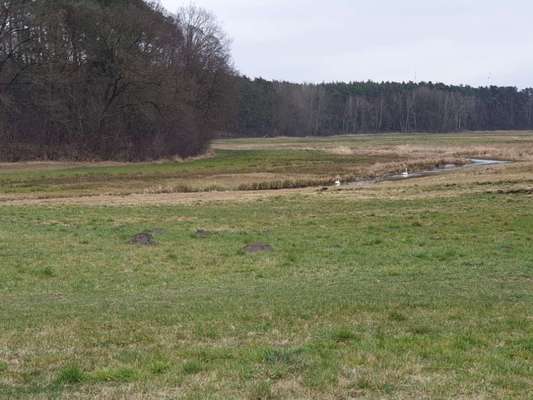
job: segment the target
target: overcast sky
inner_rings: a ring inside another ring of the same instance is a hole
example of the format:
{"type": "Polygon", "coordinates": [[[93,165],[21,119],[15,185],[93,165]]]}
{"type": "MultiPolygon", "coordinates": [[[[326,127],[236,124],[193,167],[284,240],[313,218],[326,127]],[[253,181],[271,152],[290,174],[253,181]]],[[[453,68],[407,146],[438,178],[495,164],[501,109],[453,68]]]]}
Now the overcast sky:
{"type": "MultiPolygon", "coordinates": [[[[193,3],[212,11],[232,40],[232,53],[236,67],[241,73],[253,77],[301,82],[372,80],[379,81],[388,80],[399,81],[420,80],[479,86],[488,84],[524,87],[533,86],[533,0],[316,0],[197,0],[193,3]]],[[[173,0],[160,0],[168,10],[174,12],[189,1],[173,0]]]]}

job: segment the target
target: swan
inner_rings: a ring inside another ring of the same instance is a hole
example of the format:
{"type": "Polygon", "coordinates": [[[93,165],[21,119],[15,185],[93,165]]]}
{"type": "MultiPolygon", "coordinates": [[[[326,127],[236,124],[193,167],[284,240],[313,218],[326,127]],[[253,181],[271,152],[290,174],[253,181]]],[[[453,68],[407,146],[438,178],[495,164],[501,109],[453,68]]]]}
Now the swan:
{"type": "Polygon", "coordinates": [[[404,172],[401,173],[402,177],[409,177],[409,173],[407,167],[404,172]]]}

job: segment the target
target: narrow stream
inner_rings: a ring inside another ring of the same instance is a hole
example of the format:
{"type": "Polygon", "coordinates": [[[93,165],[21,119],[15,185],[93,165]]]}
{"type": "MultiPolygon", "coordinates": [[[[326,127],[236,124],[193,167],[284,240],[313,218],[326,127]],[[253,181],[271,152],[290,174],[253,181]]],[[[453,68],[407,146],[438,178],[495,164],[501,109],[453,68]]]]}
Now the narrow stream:
{"type": "Polygon", "coordinates": [[[394,181],[418,178],[422,177],[438,175],[454,171],[478,167],[485,166],[507,164],[512,163],[512,161],[507,161],[484,159],[468,159],[469,163],[463,165],[449,164],[424,171],[414,172],[409,172],[401,174],[393,174],[385,175],[379,178],[358,181],[356,182],[351,182],[341,185],[344,187],[357,186],[366,183],[375,183],[385,181],[394,181]]]}

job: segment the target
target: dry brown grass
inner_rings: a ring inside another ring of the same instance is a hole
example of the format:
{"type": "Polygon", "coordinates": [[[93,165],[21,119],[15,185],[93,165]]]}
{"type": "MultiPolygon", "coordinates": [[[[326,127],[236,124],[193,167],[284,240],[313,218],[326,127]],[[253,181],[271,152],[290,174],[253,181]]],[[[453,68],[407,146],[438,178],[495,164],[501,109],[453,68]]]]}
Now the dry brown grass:
{"type": "MultiPolygon", "coordinates": [[[[232,140],[216,141],[211,152],[190,163],[186,161],[176,163],[165,161],[141,164],[107,163],[36,163],[0,164],[0,203],[27,202],[47,203],[76,201],[81,204],[112,202],[122,204],[136,203],[141,198],[151,202],[161,201],[167,203],[175,198],[197,201],[225,198],[250,198],[250,194],[218,194],[218,192],[237,191],[280,190],[331,185],[338,175],[345,182],[359,182],[399,173],[406,168],[413,172],[427,170],[443,164],[465,164],[469,158],[481,158],[520,161],[533,161],[533,134],[526,132],[499,132],[446,135],[365,135],[322,138],[285,138],[232,140]],[[223,151],[219,158],[215,157],[216,151],[223,151]]],[[[275,195],[285,195],[283,191],[275,195]]]]}
{"type": "Polygon", "coordinates": [[[268,149],[319,150],[338,155],[371,156],[389,156],[393,155],[411,158],[433,158],[437,157],[456,158],[488,158],[518,161],[533,161],[533,132],[525,131],[512,132],[500,131],[493,132],[478,132],[454,134],[372,134],[339,136],[333,137],[254,139],[224,140],[213,143],[213,149],[238,150],[264,150],[268,149]]]}
{"type": "MultiPolygon", "coordinates": [[[[515,190],[529,190],[533,188],[533,162],[522,162],[513,164],[477,167],[467,167],[461,170],[451,171],[445,174],[398,181],[364,181],[338,189],[334,188],[324,191],[314,187],[291,189],[180,193],[174,192],[133,194],[124,196],[110,195],[98,195],[94,196],[33,199],[18,199],[0,198],[0,205],[47,205],[122,206],[188,204],[232,201],[253,201],[280,196],[335,196],[355,200],[387,198],[392,199],[408,199],[446,197],[454,197],[466,194],[482,193],[515,190]]],[[[377,171],[381,171],[380,166],[376,166],[377,171]]]]}

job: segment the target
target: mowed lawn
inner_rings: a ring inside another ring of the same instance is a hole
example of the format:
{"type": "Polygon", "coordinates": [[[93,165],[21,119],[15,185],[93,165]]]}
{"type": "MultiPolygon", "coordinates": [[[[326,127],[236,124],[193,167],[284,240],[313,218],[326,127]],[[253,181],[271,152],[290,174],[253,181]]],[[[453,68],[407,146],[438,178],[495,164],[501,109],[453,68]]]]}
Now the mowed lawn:
{"type": "Polygon", "coordinates": [[[53,206],[0,206],[0,398],[10,399],[532,399],[533,387],[533,197],[525,192],[504,194],[479,193],[439,198],[351,199],[328,193],[314,196],[292,195],[249,202],[227,202],[169,206],[95,207],[53,206]],[[128,243],[132,235],[152,230],[158,243],[147,248],[128,243]],[[245,245],[259,241],[273,246],[273,253],[248,254],[242,250],[245,245]],[[196,237],[197,228],[209,231],[208,237],[196,237]]]}

